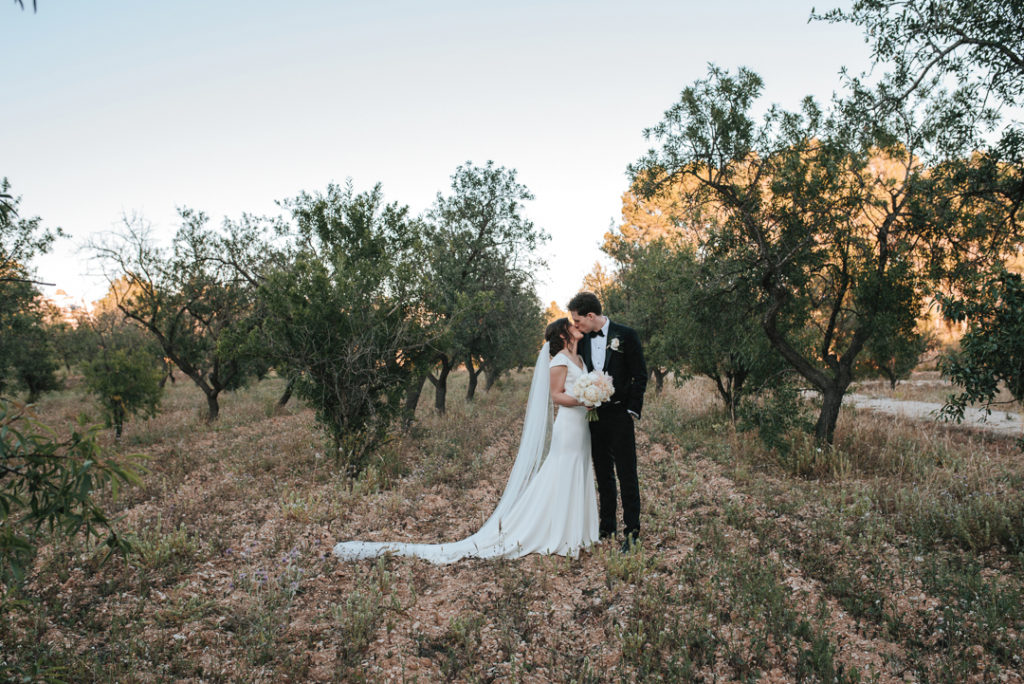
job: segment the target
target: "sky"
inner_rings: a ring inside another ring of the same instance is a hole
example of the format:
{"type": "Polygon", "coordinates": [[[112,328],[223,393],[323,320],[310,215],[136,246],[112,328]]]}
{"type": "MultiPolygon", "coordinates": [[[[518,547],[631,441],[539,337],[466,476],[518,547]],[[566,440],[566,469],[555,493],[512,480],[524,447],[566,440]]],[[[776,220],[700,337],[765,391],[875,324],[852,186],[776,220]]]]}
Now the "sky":
{"type": "MultiPolygon", "coordinates": [[[[539,296],[564,306],[599,259],[604,234],[621,220],[621,196],[628,186],[626,167],[649,149],[642,130],[657,123],[687,85],[706,75],[708,65],[753,68],[765,81],[763,103],[795,109],[806,94],[826,102],[841,85],[839,70],[845,65],[855,72],[867,68],[869,51],[858,28],[808,21],[814,5],[799,0],[633,1],[489,1],[308,0],[303,2],[177,0],[173,2],[39,0],[37,13],[26,0],[24,12],[13,2],[0,3],[0,41],[7,58],[0,98],[0,172],[22,199],[20,213],[72,234],[35,262],[36,276],[88,302],[103,296],[108,283],[84,246],[89,239],[116,230],[123,214],[139,213],[151,224],[154,238],[168,244],[178,225],[176,207],[185,206],[206,212],[215,223],[247,213],[272,216],[283,213],[275,202],[351,178],[358,192],[380,182],[387,200],[407,205],[415,214],[427,210],[459,164],[493,162],[512,169],[535,196],[525,213],[552,237],[542,250],[549,267],[536,275],[539,296]]],[[[846,4],[838,0],[818,6],[819,11],[846,4]]]]}

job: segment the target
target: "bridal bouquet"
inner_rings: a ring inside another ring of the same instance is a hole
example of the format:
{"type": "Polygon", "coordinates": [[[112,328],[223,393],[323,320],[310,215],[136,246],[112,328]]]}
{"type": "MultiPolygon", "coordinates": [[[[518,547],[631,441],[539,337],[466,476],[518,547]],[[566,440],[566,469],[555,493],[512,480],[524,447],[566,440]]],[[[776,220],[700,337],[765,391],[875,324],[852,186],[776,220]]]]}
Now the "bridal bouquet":
{"type": "Polygon", "coordinates": [[[612,377],[603,371],[595,370],[580,377],[574,385],[572,393],[575,398],[587,407],[586,419],[589,423],[598,420],[596,408],[609,400],[614,392],[612,377]]]}

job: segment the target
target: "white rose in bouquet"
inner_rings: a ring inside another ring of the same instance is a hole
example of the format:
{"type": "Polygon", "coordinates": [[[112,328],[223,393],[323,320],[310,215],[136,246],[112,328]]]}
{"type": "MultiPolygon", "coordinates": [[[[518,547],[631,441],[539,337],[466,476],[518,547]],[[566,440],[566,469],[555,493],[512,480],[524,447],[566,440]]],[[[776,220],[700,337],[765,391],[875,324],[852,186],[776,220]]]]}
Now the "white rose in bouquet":
{"type": "Polygon", "coordinates": [[[580,377],[576,382],[571,394],[588,408],[586,416],[587,421],[594,421],[599,420],[595,409],[609,400],[614,392],[613,380],[605,371],[594,370],[580,377]]]}

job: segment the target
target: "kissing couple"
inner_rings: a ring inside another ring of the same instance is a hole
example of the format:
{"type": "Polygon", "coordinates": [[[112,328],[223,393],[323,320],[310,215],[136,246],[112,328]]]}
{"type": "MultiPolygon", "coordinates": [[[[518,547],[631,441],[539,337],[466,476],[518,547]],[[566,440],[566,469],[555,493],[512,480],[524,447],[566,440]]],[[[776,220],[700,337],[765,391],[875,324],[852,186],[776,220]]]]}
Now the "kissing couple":
{"type": "Polygon", "coordinates": [[[570,317],[557,319],[546,327],[544,343],[534,368],[520,444],[506,487],[493,513],[478,531],[463,540],[437,544],[355,541],[339,542],[333,553],[342,560],[371,558],[390,553],[418,557],[441,565],[465,558],[514,558],[534,553],[574,556],[601,539],[614,539],[616,533],[617,487],[621,492],[624,527],[623,551],[628,551],[640,539],[640,505],[634,423],[641,416],[647,379],[647,371],[639,338],[632,328],[612,322],[603,312],[597,295],[582,291],[569,302],[570,317]],[[573,395],[573,388],[580,378],[597,368],[611,376],[614,388],[611,398],[596,408],[597,420],[587,421],[587,407],[573,395]],[[552,424],[552,403],[560,408],[552,424]]]}

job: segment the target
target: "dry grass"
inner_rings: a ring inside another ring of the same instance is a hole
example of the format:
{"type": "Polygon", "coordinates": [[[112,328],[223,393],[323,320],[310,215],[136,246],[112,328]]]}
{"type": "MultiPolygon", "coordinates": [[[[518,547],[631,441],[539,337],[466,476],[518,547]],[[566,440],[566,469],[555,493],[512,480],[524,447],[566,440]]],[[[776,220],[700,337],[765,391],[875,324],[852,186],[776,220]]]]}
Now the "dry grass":
{"type": "MultiPolygon", "coordinates": [[[[795,436],[790,458],[761,448],[751,433],[736,433],[718,411],[709,385],[694,380],[648,401],[640,442],[645,537],[640,551],[625,556],[606,545],[575,559],[533,556],[515,561],[469,560],[443,567],[403,557],[341,564],[329,554],[333,543],[345,538],[437,541],[467,536],[486,518],[500,494],[517,444],[527,377],[521,374],[466,406],[463,376],[455,376],[448,416],[435,416],[425,395],[414,430],[387,445],[359,481],[346,480],[325,452],[309,411],[296,403],[275,409],[281,383],[270,380],[224,398],[220,424],[202,423],[202,395],[181,380],[170,390],[160,417],[127,425],[122,448],[148,455],[145,483],[114,503],[137,538],[138,554],[103,566],[74,540],[60,540],[42,551],[26,595],[33,607],[0,620],[3,657],[21,668],[60,668],[68,681],[739,681],[956,681],[1022,678],[1022,471],[1012,439],[844,410],[835,448],[820,452],[795,436]]],[[[39,413],[60,425],[92,410],[86,400],[71,392],[45,397],[39,413]]]]}

